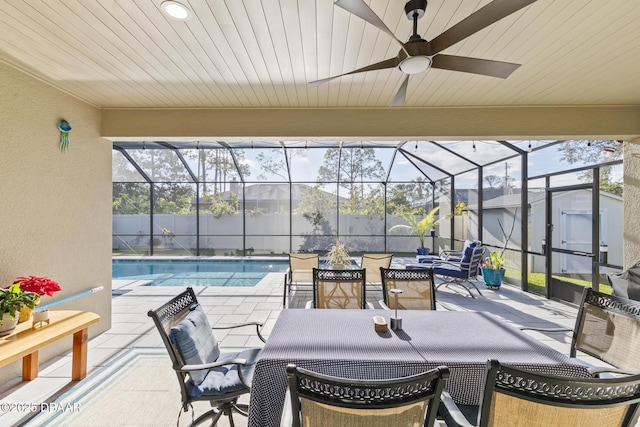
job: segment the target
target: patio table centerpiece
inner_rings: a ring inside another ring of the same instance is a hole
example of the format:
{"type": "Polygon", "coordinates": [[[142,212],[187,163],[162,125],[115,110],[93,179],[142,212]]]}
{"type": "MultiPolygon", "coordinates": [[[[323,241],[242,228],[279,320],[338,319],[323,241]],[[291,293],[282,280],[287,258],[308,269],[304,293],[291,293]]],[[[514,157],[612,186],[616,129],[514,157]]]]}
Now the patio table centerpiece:
{"type": "Polygon", "coordinates": [[[330,247],[326,255],[326,264],[330,267],[334,269],[343,269],[345,265],[351,264],[351,259],[346,247],[343,243],[338,240],[336,240],[335,244],[330,247]]]}

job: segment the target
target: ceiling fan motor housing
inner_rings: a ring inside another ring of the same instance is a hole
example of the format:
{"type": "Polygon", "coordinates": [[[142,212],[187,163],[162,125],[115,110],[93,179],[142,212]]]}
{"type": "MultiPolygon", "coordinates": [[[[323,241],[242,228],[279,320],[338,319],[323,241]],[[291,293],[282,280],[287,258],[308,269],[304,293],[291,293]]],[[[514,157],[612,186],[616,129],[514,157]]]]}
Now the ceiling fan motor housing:
{"type": "Polygon", "coordinates": [[[404,7],[407,19],[414,20],[414,14],[417,14],[417,19],[420,19],[424,15],[427,5],[427,0],[409,0],[404,7]]]}

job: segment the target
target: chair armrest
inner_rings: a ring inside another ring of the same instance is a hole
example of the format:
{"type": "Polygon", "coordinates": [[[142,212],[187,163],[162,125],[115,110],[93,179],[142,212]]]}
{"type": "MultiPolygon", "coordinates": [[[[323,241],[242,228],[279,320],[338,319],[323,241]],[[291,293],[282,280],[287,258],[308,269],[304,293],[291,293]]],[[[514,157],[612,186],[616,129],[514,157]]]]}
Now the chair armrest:
{"type": "Polygon", "coordinates": [[[640,374],[640,371],[629,370],[621,369],[610,367],[591,367],[587,369],[591,375],[596,378],[600,378],[600,374],[604,373],[608,373],[624,375],[635,375],[640,374]]]}
{"type": "Polygon", "coordinates": [[[213,330],[222,329],[229,329],[248,326],[256,326],[256,332],[259,338],[264,342],[266,342],[266,339],[262,336],[261,332],[261,328],[264,326],[263,323],[259,322],[247,322],[245,323],[237,324],[226,326],[216,326],[212,327],[213,330]]]}
{"type": "Polygon", "coordinates": [[[381,300],[379,301],[379,305],[380,305],[382,309],[387,310],[392,310],[383,302],[385,301],[381,300]]]}
{"type": "Polygon", "coordinates": [[[229,365],[246,365],[247,361],[246,359],[228,359],[230,360],[219,361],[208,363],[203,364],[185,365],[178,367],[174,367],[174,370],[181,372],[186,372],[198,370],[210,369],[222,366],[229,365]]]}
{"type": "Polygon", "coordinates": [[[438,410],[438,414],[445,420],[447,427],[455,426],[458,427],[473,427],[473,425],[469,422],[453,400],[448,392],[443,391],[441,395],[441,401],[438,410]]]}
{"type": "Polygon", "coordinates": [[[523,331],[528,330],[536,331],[541,332],[553,332],[551,333],[560,332],[571,332],[574,330],[571,328],[548,328],[528,327],[520,327],[519,329],[523,331]]]}
{"type": "Polygon", "coordinates": [[[463,256],[463,252],[458,250],[444,250],[438,255],[444,260],[445,260],[451,257],[455,257],[462,258],[463,256]]]}

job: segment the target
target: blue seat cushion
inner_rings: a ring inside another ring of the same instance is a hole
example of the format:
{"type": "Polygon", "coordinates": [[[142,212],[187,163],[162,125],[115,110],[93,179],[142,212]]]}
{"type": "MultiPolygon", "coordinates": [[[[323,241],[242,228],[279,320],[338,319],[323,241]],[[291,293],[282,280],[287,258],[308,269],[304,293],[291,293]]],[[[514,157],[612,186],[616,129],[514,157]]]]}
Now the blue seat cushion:
{"type": "MultiPolygon", "coordinates": [[[[237,365],[232,364],[210,369],[202,383],[196,384],[189,382],[186,385],[187,391],[190,395],[195,397],[204,396],[217,396],[239,391],[250,389],[240,380],[237,369],[237,365]]],[[[221,362],[238,358],[246,360],[246,365],[240,366],[246,382],[251,383],[256,363],[262,349],[256,348],[233,352],[223,352],[217,360],[221,362]]]]}
{"type": "MultiPolygon", "coordinates": [[[[211,363],[217,361],[220,354],[218,343],[214,335],[206,315],[199,304],[192,306],[188,315],[176,325],[171,328],[169,334],[170,341],[175,347],[184,364],[189,365],[211,363]]],[[[189,375],[194,384],[199,384],[204,380],[207,375],[208,370],[190,371],[189,375]]]]}
{"type": "Polygon", "coordinates": [[[456,266],[449,265],[445,264],[434,264],[433,273],[436,274],[459,278],[467,278],[469,274],[467,270],[463,270],[456,266]]]}

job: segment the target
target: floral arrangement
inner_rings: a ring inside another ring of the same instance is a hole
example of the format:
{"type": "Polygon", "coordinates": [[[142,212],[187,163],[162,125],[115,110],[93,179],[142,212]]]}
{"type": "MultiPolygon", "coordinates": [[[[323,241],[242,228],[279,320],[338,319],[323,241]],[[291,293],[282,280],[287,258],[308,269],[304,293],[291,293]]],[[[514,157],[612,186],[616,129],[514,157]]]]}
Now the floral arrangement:
{"type": "Polygon", "coordinates": [[[42,296],[46,295],[51,297],[56,292],[61,290],[59,283],[54,281],[49,277],[27,276],[22,276],[15,279],[13,285],[19,285],[20,289],[26,292],[32,292],[42,296]]]}

